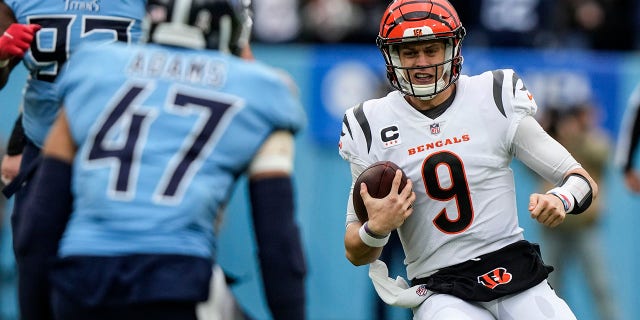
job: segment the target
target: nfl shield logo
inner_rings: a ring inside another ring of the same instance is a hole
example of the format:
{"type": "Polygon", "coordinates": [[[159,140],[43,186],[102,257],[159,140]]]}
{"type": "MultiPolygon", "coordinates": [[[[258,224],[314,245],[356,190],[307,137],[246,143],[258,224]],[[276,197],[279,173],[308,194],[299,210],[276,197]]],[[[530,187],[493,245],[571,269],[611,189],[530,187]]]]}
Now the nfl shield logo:
{"type": "Polygon", "coordinates": [[[434,123],[430,125],[430,128],[431,134],[436,134],[440,133],[440,130],[439,123],[434,123]]]}
{"type": "Polygon", "coordinates": [[[416,294],[419,296],[423,296],[427,294],[428,292],[428,288],[427,290],[426,285],[422,284],[424,285],[420,285],[416,290],[416,294]]]}

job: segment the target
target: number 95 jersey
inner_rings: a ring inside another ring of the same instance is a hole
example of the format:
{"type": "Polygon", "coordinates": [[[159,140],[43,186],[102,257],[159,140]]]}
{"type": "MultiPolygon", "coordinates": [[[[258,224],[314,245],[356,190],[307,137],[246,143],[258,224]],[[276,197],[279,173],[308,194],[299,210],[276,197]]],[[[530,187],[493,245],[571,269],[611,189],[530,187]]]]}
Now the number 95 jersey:
{"type": "MultiPolygon", "coordinates": [[[[404,248],[409,279],[425,277],[441,268],[459,263],[500,248],[523,238],[517,215],[514,178],[510,166],[513,156],[512,142],[519,122],[523,117],[534,114],[537,108],[534,99],[513,70],[505,69],[486,72],[476,76],[461,76],[457,83],[456,96],[449,108],[435,119],[430,119],[411,106],[400,92],[394,91],[382,98],[367,101],[346,111],[339,146],[340,155],[355,166],[363,168],[377,161],[389,160],[399,165],[413,182],[413,187],[417,196],[413,213],[398,230],[404,248]]],[[[350,204],[347,212],[347,223],[357,220],[350,204]]]]}
{"type": "MultiPolygon", "coordinates": [[[[137,43],[141,36],[141,22],[145,14],[146,1],[136,0],[4,0],[5,4],[12,10],[17,21],[22,24],[38,24],[42,27],[36,34],[29,50],[25,55],[23,61],[30,74],[24,93],[23,110],[23,124],[26,136],[38,146],[42,145],[59,109],[59,102],[53,82],[56,78],[61,67],[80,44],[91,41],[109,42],[118,41],[126,43],[137,43]]],[[[95,60],[96,64],[108,62],[95,60]]]]}

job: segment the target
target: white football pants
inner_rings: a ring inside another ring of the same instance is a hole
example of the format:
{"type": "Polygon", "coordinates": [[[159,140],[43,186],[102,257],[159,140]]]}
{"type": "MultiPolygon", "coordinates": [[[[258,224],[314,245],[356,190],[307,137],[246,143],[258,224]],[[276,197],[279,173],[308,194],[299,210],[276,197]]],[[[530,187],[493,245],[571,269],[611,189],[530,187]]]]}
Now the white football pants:
{"type": "Polygon", "coordinates": [[[507,296],[488,302],[468,302],[451,295],[433,293],[420,305],[414,309],[414,320],[511,320],[515,319],[522,320],[576,320],[575,316],[564,300],[557,296],[555,292],[548,284],[546,280],[537,285],[517,294],[507,296]]]}

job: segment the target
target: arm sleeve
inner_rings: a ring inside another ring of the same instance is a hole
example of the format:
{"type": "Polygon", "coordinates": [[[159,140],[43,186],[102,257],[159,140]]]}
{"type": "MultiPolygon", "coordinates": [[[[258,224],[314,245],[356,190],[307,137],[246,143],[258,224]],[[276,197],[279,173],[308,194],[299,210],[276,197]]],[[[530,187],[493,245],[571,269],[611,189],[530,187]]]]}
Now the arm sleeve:
{"type": "Polygon", "coordinates": [[[22,154],[24,148],[26,144],[26,138],[22,124],[22,114],[20,114],[16,120],[11,134],[9,142],[7,146],[7,155],[12,156],[22,154]]]}
{"type": "Polygon", "coordinates": [[[568,171],[581,166],[566,149],[558,142],[546,133],[536,120],[530,116],[525,116],[520,122],[516,130],[513,143],[516,158],[520,160],[526,165],[546,180],[555,184],[561,183],[567,170],[568,171]]]}
{"type": "Polygon", "coordinates": [[[616,167],[625,173],[633,169],[635,161],[635,157],[639,147],[640,139],[640,84],[634,90],[630,96],[627,103],[627,107],[624,113],[622,122],[617,139],[614,158],[616,167]]]}
{"type": "Polygon", "coordinates": [[[633,164],[636,153],[639,145],[640,135],[640,112],[636,112],[635,114],[633,123],[631,131],[630,141],[628,155],[624,168],[625,173],[626,172],[632,169],[633,164]]]}
{"type": "Polygon", "coordinates": [[[640,138],[640,100],[635,105],[631,106],[628,112],[626,122],[620,141],[619,154],[620,162],[623,172],[627,172],[633,169],[633,167],[635,160],[635,155],[639,146],[640,138]]]}
{"type": "Polygon", "coordinates": [[[306,296],[305,287],[306,266],[299,229],[294,216],[294,202],[292,181],[290,176],[282,176],[258,179],[250,179],[249,185],[253,219],[260,265],[267,302],[274,319],[283,319],[300,320],[305,319],[306,296]]]}
{"type": "Polygon", "coordinates": [[[18,289],[20,305],[20,312],[23,319],[52,319],[49,273],[57,255],[58,245],[66,226],[72,207],[71,182],[71,164],[45,156],[32,182],[33,187],[25,200],[24,215],[14,235],[17,269],[20,276],[18,280],[18,289]]]}

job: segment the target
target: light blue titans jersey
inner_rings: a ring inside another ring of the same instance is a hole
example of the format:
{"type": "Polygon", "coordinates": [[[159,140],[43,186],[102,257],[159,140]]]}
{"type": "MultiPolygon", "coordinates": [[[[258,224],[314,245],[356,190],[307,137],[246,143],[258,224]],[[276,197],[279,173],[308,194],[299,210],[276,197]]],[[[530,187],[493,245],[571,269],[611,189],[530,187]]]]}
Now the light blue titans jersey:
{"type": "Polygon", "coordinates": [[[111,44],[100,47],[84,47],[71,58],[58,78],[58,84],[74,140],[79,147],[74,163],[72,185],[74,197],[74,209],[61,243],[60,256],[85,255],[111,256],[141,253],[156,254],[183,254],[209,258],[215,255],[214,219],[218,209],[226,204],[237,179],[246,169],[262,143],[274,130],[281,129],[296,132],[306,124],[304,110],[278,72],[258,62],[252,62],[214,51],[195,51],[172,47],[111,44]]]}
{"type": "MultiPolygon", "coordinates": [[[[53,83],[61,67],[80,44],[89,41],[120,41],[130,43],[137,43],[141,35],[141,21],[145,14],[146,1],[140,0],[5,0],[4,2],[11,8],[18,22],[24,24],[38,24],[43,27],[36,35],[29,51],[25,54],[24,63],[30,74],[24,93],[23,108],[23,124],[26,136],[38,146],[42,145],[59,109],[59,104],[53,83]]],[[[93,63],[108,63],[108,60],[102,61],[97,60],[93,63]]]]}

